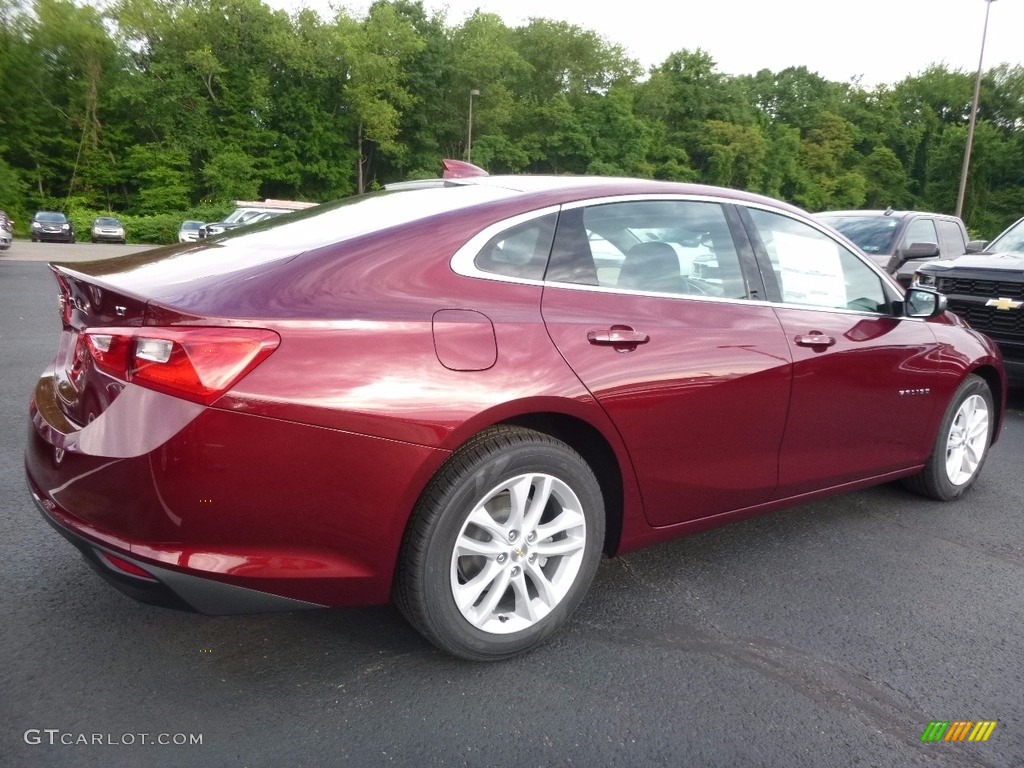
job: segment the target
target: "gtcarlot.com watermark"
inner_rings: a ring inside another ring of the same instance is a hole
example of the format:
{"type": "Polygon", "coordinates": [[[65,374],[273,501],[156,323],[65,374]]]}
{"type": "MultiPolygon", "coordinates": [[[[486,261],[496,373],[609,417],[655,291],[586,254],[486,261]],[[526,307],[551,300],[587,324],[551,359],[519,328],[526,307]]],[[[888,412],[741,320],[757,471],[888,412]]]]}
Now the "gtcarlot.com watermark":
{"type": "Polygon", "coordinates": [[[47,729],[27,729],[22,737],[27,745],[70,746],[126,746],[147,745],[168,746],[195,746],[203,744],[203,734],[183,733],[151,733],[147,732],[133,733],[91,733],[63,731],[59,729],[45,728],[47,729]]]}

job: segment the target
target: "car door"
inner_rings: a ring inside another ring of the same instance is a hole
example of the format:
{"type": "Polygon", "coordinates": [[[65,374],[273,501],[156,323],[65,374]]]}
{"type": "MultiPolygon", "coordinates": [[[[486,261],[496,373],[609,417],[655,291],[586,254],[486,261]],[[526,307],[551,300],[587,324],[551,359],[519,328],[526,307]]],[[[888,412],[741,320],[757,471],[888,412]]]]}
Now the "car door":
{"type": "Polygon", "coordinates": [[[937,405],[931,395],[942,364],[943,352],[927,322],[898,316],[899,293],[865,260],[822,231],[801,220],[776,212],[750,207],[743,217],[752,225],[751,239],[767,273],[775,279],[780,293],[774,309],[785,332],[794,365],[791,407],[781,448],[777,497],[786,497],[901,470],[924,461],[932,443],[929,428],[937,405]]]}
{"type": "MultiPolygon", "coordinates": [[[[542,311],[547,330],[561,354],[613,421],[630,453],[649,522],[656,527],[700,518],[770,500],[777,483],[777,457],[785,423],[790,387],[790,352],[772,307],[752,295],[763,295],[763,285],[752,285],[726,220],[727,207],[713,201],[660,199],[583,204],[561,210],[542,298],[542,311]]],[[[748,244],[746,258],[754,264],[748,244]]]]}

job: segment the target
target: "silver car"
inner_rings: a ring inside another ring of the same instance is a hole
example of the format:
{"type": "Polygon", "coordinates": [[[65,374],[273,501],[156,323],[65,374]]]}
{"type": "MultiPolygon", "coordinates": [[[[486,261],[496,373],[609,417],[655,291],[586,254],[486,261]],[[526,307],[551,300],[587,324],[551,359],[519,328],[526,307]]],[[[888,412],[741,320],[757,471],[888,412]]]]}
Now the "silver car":
{"type": "Polygon", "coordinates": [[[119,219],[111,217],[98,217],[93,220],[91,227],[91,238],[93,242],[110,242],[126,244],[126,235],[124,227],[119,219]]]}
{"type": "Polygon", "coordinates": [[[13,227],[13,223],[4,210],[0,210],[0,250],[7,250],[11,246],[13,237],[12,233],[13,227]]]}
{"type": "Polygon", "coordinates": [[[205,224],[204,222],[195,220],[185,220],[179,229],[178,238],[179,243],[194,242],[198,240],[200,230],[205,224]]]}

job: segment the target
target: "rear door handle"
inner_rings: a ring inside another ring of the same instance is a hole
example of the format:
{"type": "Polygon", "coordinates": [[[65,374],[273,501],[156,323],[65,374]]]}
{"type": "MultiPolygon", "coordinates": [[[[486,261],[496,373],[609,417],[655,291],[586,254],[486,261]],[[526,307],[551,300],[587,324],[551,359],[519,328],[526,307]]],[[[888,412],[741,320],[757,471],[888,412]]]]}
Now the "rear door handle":
{"type": "Polygon", "coordinates": [[[587,339],[590,344],[602,346],[628,346],[635,347],[636,345],[648,343],[650,339],[649,335],[627,326],[614,326],[605,330],[588,330],[587,339]]]}
{"type": "Polygon", "coordinates": [[[828,347],[833,346],[836,342],[835,338],[826,335],[819,332],[811,332],[810,334],[802,335],[798,335],[795,339],[795,343],[800,346],[809,347],[828,347]]]}

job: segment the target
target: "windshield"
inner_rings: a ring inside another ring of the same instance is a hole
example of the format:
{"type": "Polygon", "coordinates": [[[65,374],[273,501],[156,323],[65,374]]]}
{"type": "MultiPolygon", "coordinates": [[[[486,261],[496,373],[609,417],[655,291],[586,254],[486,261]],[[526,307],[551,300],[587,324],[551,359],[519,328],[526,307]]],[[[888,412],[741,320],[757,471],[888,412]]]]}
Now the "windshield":
{"type": "Polygon", "coordinates": [[[1024,253],[1024,218],[1022,218],[1005,231],[987,246],[986,251],[991,252],[1011,252],[1024,253]]]}
{"type": "Polygon", "coordinates": [[[119,227],[120,223],[118,219],[112,218],[100,217],[95,220],[94,225],[96,226],[119,227]]]}
{"type": "Polygon", "coordinates": [[[35,217],[36,221],[59,223],[66,223],[66,217],[63,213],[38,212],[35,217]]]}
{"type": "Polygon", "coordinates": [[[818,219],[833,227],[856,244],[864,252],[870,254],[891,254],[895,245],[894,241],[900,220],[884,215],[874,216],[835,216],[819,215],[818,219]]]}

